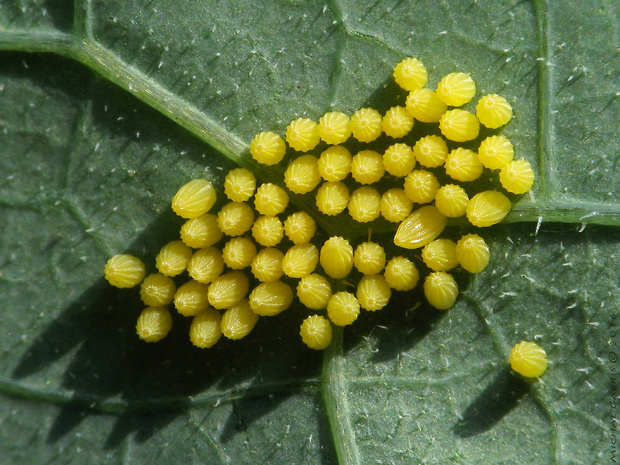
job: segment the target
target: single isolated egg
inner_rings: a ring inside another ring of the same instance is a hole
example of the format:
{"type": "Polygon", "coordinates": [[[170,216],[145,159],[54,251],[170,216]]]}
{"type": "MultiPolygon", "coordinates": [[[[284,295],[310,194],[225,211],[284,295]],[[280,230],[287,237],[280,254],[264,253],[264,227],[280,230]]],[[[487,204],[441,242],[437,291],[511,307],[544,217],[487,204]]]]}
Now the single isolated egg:
{"type": "Polygon", "coordinates": [[[532,342],[523,341],[515,345],[511,351],[509,357],[509,362],[513,370],[523,376],[531,378],[542,376],[546,370],[548,365],[548,361],[546,353],[543,348],[532,342]]]}

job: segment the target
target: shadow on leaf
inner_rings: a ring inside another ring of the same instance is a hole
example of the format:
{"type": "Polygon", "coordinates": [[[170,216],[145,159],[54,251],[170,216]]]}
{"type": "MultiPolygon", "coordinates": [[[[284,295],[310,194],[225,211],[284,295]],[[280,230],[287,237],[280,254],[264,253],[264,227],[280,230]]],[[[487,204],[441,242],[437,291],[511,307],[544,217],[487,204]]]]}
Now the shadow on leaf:
{"type": "Polygon", "coordinates": [[[530,385],[522,378],[514,374],[509,367],[505,367],[498,371],[494,379],[464,412],[461,419],[453,428],[454,433],[461,438],[471,437],[489,430],[506,416],[512,409],[516,407],[519,401],[530,389],[530,385]]]}
{"type": "MultiPolygon", "coordinates": [[[[278,318],[261,320],[251,335],[240,341],[229,341],[223,337],[214,348],[202,350],[192,346],[188,336],[191,319],[175,314],[172,332],[162,341],[155,344],[143,343],[135,333],[135,322],[142,308],[137,289],[115,289],[101,277],[39,335],[24,354],[13,372],[14,379],[24,379],[68,357],[62,378],[61,389],[69,393],[48,434],[47,442],[54,443],[73,431],[90,414],[116,415],[116,421],[104,444],[104,448],[116,448],[129,434],[140,443],[195,407],[207,411],[222,403],[233,403],[233,410],[221,434],[223,443],[244,431],[255,421],[270,412],[305,385],[314,390],[323,354],[305,349],[297,338],[290,337],[290,333],[297,330],[299,315],[293,307],[278,318]]],[[[143,234],[159,236],[171,228],[170,213],[165,213],[143,234]]],[[[143,245],[144,241],[138,239],[135,243],[143,245]]],[[[131,253],[135,248],[131,247],[126,252],[131,253]]],[[[328,436],[321,439],[329,443],[328,436]]]]}
{"type": "MultiPolygon", "coordinates": [[[[115,448],[129,436],[138,441],[145,441],[193,409],[209,410],[222,403],[230,404],[243,415],[232,413],[221,435],[224,442],[246,429],[301,389],[320,399],[316,378],[321,366],[322,354],[307,351],[297,336],[300,318],[294,307],[279,318],[261,320],[251,335],[241,341],[222,340],[212,349],[200,350],[191,345],[188,335],[190,320],[175,313],[173,328],[167,338],[156,344],[143,343],[135,333],[136,321],[143,307],[137,289],[115,289],[101,277],[91,282],[76,280],[84,291],[75,295],[63,293],[68,284],[57,280],[46,284],[50,291],[63,294],[62,309],[56,318],[38,333],[22,355],[12,373],[14,379],[41,385],[42,372],[62,372],[54,399],[60,409],[47,434],[47,443],[56,443],[76,430],[88,415],[101,414],[115,417],[115,422],[104,443],[103,448],[115,448]]],[[[118,166],[136,166],[136,171],[128,170],[118,182],[132,185],[130,193],[147,190],[145,186],[169,188],[170,179],[185,179],[189,173],[214,179],[222,175],[219,169],[231,165],[217,153],[173,123],[129,94],[93,77],[85,68],[64,59],[42,55],[30,55],[28,72],[23,70],[18,54],[13,54],[15,76],[26,74],[43,85],[54,87],[55,81],[68,75],[63,91],[72,95],[88,84],[93,88],[94,101],[85,103],[84,131],[98,131],[84,148],[86,155],[76,176],[82,183],[84,202],[91,201],[90,190],[96,190],[89,217],[94,223],[110,221],[109,210],[104,209],[105,219],[95,218],[103,185],[110,172],[87,171],[91,157],[104,160],[107,153],[118,166]],[[180,160],[164,156],[169,152],[183,155],[180,160]],[[208,161],[209,170],[196,168],[208,161]]],[[[145,259],[148,272],[154,272],[155,253],[168,241],[177,239],[182,220],[166,208],[163,213],[151,215],[147,228],[120,252],[130,253],[145,259]]],[[[74,253],[61,236],[53,246],[62,251],[61,259],[74,253]]],[[[323,428],[319,440],[331,455],[331,442],[327,428],[323,428]]],[[[75,232],[83,243],[93,248],[93,237],[75,232]]],[[[127,202],[143,201],[147,212],[153,199],[147,196],[140,199],[128,198],[127,202]]]]}

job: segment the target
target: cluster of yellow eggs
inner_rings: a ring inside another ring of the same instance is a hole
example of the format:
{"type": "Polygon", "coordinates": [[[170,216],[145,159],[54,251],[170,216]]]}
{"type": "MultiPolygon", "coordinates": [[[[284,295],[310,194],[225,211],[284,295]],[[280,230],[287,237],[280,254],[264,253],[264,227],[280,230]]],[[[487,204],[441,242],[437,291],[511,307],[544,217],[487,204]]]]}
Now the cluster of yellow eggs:
{"type": "Polygon", "coordinates": [[[474,233],[464,235],[457,241],[440,237],[450,218],[465,217],[474,227],[486,227],[498,223],[510,212],[511,202],[504,192],[521,195],[530,189],[535,177],[527,160],[514,160],[513,144],[503,135],[489,135],[478,144],[477,151],[456,145],[479,138],[480,125],[495,130],[512,120],[512,108],[504,98],[494,94],[483,96],[476,105],[476,114],[457,108],[471,101],[476,93],[475,83],[467,73],[450,73],[442,79],[435,90],[426,87],[427,70],[419,60],[409,57],[394,67],[395,82],[408,93],[403,106],[392,107],[383,114],[373,108],[362,108],[350,116],[337,110],[323,115],[318,122],[303,117],[290,122],[283,137],[271,131],[258,133],[250,143],[250,154],[260,165],[286,164],[283,178],[259,184],[252,172],[244,168],[233,169],[226,176],[223,188],[228,201],[215,214],[210,211],[216,203],[216,190],[210,182],[198,179],[186,183],[171,200],[174,212],[187,220],[180,230],[180,239],[165,245],[155,259],[158,272],[145,277],[145,267],[138,258],[120,254],[109,260],[104,273],[110,283],[121,288],[141,284],[141,298],[147,307],[138,318],[137,332],[144,341],[158,341],[169,332],[173,321],[167,306],[172,303],[179,314],[193,318],[189,335],[194,346],[211,348],[222,335],[231,339],[244,338],[262,317],[275,316],[288,308],[295,298],[313,313],[302,321],[300,332],[303,342],[312,349],[324,349],[331,343],[332,325],[345,326],[355,322],[361,310],[378,311],[387,305],[393,291],[410,291],[418,285],[422,263],[430,270],[422,283],[425,297],[433,307],[443,310],[452,307],[458,295],[458,285],[449,271],[458,268],[477,274],[487,266],[491,252],[483,238],[474,233]],[[381,243],[351,241],[348,232],[327,238],[319,235],[313,215],[348,215],[357,223],[368,224],[380,218],[395,224],[393,242],[401,252],[389,257],[381,243]],[[502,189],[472,192],[483,172],[497,170],[502,189]],[[311,195],[319,213],[296,211],[289,204],[289,195],[311,195]],[[416,120],[425,123],[438,123],[438,131],[412,142],[409,136],[416,120]],[[389,146],[381,153],[364,145],[379,140],[389,146]],[[177,287],[173,278],[186,271],[190,280],[177,287]],[[349,140],[360,148],[352,155],[349,140]],[[412,255],[412,249],[422,249],[419,256],[412,255]]]}

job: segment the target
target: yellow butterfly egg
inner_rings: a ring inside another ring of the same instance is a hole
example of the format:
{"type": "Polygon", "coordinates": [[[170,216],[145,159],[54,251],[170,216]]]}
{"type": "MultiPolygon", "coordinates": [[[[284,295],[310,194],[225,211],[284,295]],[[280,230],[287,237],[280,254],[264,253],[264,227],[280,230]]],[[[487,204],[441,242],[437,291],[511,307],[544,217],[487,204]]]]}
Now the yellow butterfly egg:
{"type": "Polygon", "coordinates": [[[220,249],[213,247],[206,247],[198,250],[193,254],[187,266],[188,273],[191,278],[199,282],[206,284],[210,283],[222,273],[224,269],[224,261],[220,249]]]}
{"type": "Polygon", "coordinates": [[[134,256],[126,254],[117,254],[108,260],[104,268],[104,275],[107,281],[113,286],[120,288],[131,288],[136,286],[141,283],[145,276],[146,272],[145,266],[141,260],[134,256]]]}
{"type": "Polygon", "coordinates": [[[356,181],[361,184],[372,184],[380,180],[383,176],[385,172],[383,161],[383,157],[375,151],[371,150],[362,150],[355,155],[352,159],[351,168],[351,174],[356,181]]]}
{"type": "Polygon", "coordinates": [[[458,261],[462,268],[471,273],[480,273],[487,265],[490,258],[490,252],[488,246],[482,237],[476,234],[467,234],[460,238],[456,245],[456,253],[458,261]]]}
{"type": "Polygon", "coordinates": [[[437,94],[442,101],[448,105],[459,107],[472,100],[476,92],[476,87],[475,83],[469,74],[459,72],[455,72],[444,76],[439,83],[436,90],[437,94]]]}
{"type": "Polygon", "coordinates": [[[182,241],[172,241],[161,248],[156,258],[156,267],[161,274],[172,277],[180,274],[185,271],[193,254],[192,249],[182,241]]]}
{"type": "Polygon", "coordinates": [[[368,186],[365,186],[358,188],[352,192],[349,200],[348,211],[351,217],[358,222],[363,223],[372,221],[380,216],[380,204],[381,196],[376,189],[368,186]]]}
{"type": "Polygon", "coordinates": [[[153,273],[145,278],[141,285],[140,294],[143,303],[149,307],[160,307],[168,305],[172,302],[174,294],[176,290],[176,286],[173,280],[169,277],[159,273],[153,273]]]}
{"type": "Polygon", "coordinates": [[[274,216],[283,212],[289,204],[289,196],[283,188],[271,183],[263,183],[257,190],[255,194],[254,203],[255,208],[261,215],[270,216],[274,216]]]}
{"type": "Polygon", "coordinates": [[[404,186],[404,190],[407,196],[413,203],[422,204],[428,203],[433,201],[440,185],[435,175],[428,171],[424,170],[413,170],[405,179],[404,186]]]}
{"type": "Polygon", "coordinates": [[[397,188],[392,188],[387,191],[381,196],[380,207],[381,215],[387,220],[391,222],[402,222],[411,212],[413,204],[403,189],[397,188]]]}
{"type": "Polygon", "coordinates": [[[329,112],[322,116],[319,121],[319,134],[322,140],[331,145],[336,145],[345,142],[351,135],[351,130],[350,119],[345,113],[335,111],[333,112],[329,112]]]}
{"type": "Polygon", "coordinates": [[[286,252],[282,261],[282,269],[285,275],[292,278],[301,278],[313,272],[318,264],[319,258],[319,251],[312,243],[303,243],[305,244],[295,245],[286,252]]]}
{"type": "Polygon", "coordinates": [[[523,376],[530,378],[539,377],[543,375],[547,368],[548,362],[547,356],[545,350],[537,344],[530,342],[524,341],[515,345],[511,351],[509,357],[509,362],[513,370],[523,376]]]}
{"type": "Polygon", "coordinates": [[[512,108],[506,99],[496,94],[490,94],[482,97],[476,107],[476,114],[478,117],[481,124],[491,129],[496,129],[508,123],[512,118],[513,113],[512,108]]]}
{"type": "Polygon", "coordinates": [[[249,290],[249,279],[242,271],[233,271],[222,275],[215,279],[208,287],[208,300],[212,307],[219,309],[227,309],[240,302],[247,294],[249,290]]]}
{"type": "Polygon", "coordinates": [[[284,223],[284,230],[287,237],[295,244],[300,244],[308,242],[313,238],[316,232],[316,221],[307,213],[302,211],[300,212],[295,212],[288,216],[284,223]]]}
{"type": "Polygon", "coordinates": [[[356,292],[356,296],[362,309],[370,311],[376,311],[382,309],[388,304],[391,297],[391,289],[383,275],[377,274],[372,275],[364,275],[358,284],[356,292]]]}
{"type": "Polygon", "coordinates": [[[208,285],[192,280],[190,280],[179,287],[174,295],[174,305],[178,312],[180,314],[184,316],[194,316],[201,312],[209,307],[208,296],[208,285]]]}
{"type": "Polygon", "coordinates": [[[240,270],[249,267],[257,253],[256,247],[250,238],[246,237],[234,237],[225,244],[222,251],[222,257],[226,265],[229,268],[233,270],[240,270]]]}
{"type": "Polygon", "coordinates": [[[353,259],[354,261],[354,265],[361,273],[366,275],[377,274],[381,272],[384,269],[386,261],[386,255],[384,249],[379,244],[372,242],[365,242],[358,245],[355,250],[353,259]]]}
{"type": "Polygon", "coordinates": [[[481,162],[486,168],[494,170],[500,170],[507,164],[513,160],[514,156],[514,149],[508,138],[502,135],[496,135],[485,138],[480,144],[478,151],[478,155],[481,162]]]}
{"type": "Polygon", "coordinates": [[[433,272],[426,277],[424,284],[424,293],[426,298],[430,305],[440,310],[446,310],[452,307],[454,304],[458,295],[458,286],[452,275],[442,271],[436,271],[438,272],[433,272]]]}
{"type": "Polygon", "coordinates": [[[351,293],[343,291],[333,294],[329,300],[327,306],[327,313],[330,320],[337,326],[346,326],[352,324],[357,318],[360,312],[360,305],[356,296],[351,293]]]}
{"type": "Polygon", "coordinates": [[[400,224],[394,237],[394,242],[397,246],[408,249],[415,249],[420,248],[438,237],[443,231],[447,223],[447,219],[433,206],[425,206],[416,210],[404,220],[400,224]]]}
{"type": "Polygon", "coordinates": [[[165,307],[148,307],[142,311],[137,321],[136,327],[136,331],[140,339],[144,340],[146,342],[158,342],[167,336],[172,327],[172,318],[170,313],[165,307]]]}
{"type": "Polygon", "coordinates": [[[393,73],[394,78],[397,84],[403,89],[407,91],[410,91],[424,87],[427,81],[427,70],[421,61],[415,58],[410,57],[404,59],[395,66],[393,73]]]}
{"type": "Polygon", "coordinates": [[[304,155],[297,158],[289,164],[284,175],[284,181],[287,188],[292,192],[298,194],[304,194],[313,190],[321,182],[321,175],[318,168],[317,162],[317,158],[311,155],[304,155]]]}
{"type": "Polygon", "coordinates": [[[352,136],[360,142],[371,142],[377,139],[382,133],[382,116],[377,110],[370,108],[362,108],[353,114],[350,120],[352,136]]]}
{"type": "MultiPolygon", "coordinates": [[[[221,231],[225,234],[232,237],[244,234],[250,230],[254,222],[254,211],[247,203],[241,202],[230,202],[222,207],[217,216],[217,223],[221,231]]],[[[209,246],[213,244],[205,244],[209,246]]]]}
{"type": "Polygon", "coordinates": [[[216,192],[211,182],[201,179],[195,179],[181,187],[172,200],[172,208],[175,213],[183,218],[196,218],[208,212],[214,204],[216,200],[216,192]]]}
{"type": "Polygon", "coordinates": [[[293,293],[290,287],[281,281],[273,281],[259,284],[250,294],[249,301],[252,311],[258,315],[263,316],[274,316],[289,308],[293,299],[293,293]]]}
{"type": "Polygon", "coordinates": [[[266,165],[273,165],[279,163],[285,155],[286,150],[286,146],[283,139],[278,135],[272,132],[268,131],[257,134],[252,140],[250,144],[250,152],[252,156],[258,163],[266,165]]]}
{"type": "Polygon", "coordinates": [[[201,248],[213,245],[221,239],[223,234],[219,224],[218,216],[208,213],[197,218],[187,220],[182,226],[180,232],[180,236],[183,242],[188,246],[194,248],[201,248]]]}
{"type": "Polygon", "coordinates": [[[448,271],[458,266],[459,262],[456,251],[456,243],[448,239],[437,239],[424,246],[421,255],[424,262],[432,271],[448,271]]]}
{"type": "Polygon", "coordinates": [[[426,123],[435,123],[439,121],[442,115],[446,112],[447,108],[446,104],[440,100],[437,94],[433,90],[426,88],[421,88],[410,92],[406,100],[406,110],[417,120],[426,123]]]}
{"type": "Polygon", "coordinates": [[[409,113],[405,107],[400,106],[396,106],[389,109],[384,115],[382,123],[383,131],[387,136],[395,138],[402,138],[410,132],[414,124],[414,117],[409,113]]]}
{"type": "Polygon", "coordinates": [[[332,236],[323,245],[320,252],[320,264],[327,275],[335,279],[341,279],[347,276],[351,271],[353,267],[353,249],[348,240],[339,236],[332,236]]]}
{"type": "Polygon", "coordinates": [[[297,151],[306,152],[315,148],[320,141],[319,127],[317,123],[307,118],[300,118],[291,122],[287,128],[286,133],[286,139],[290,147],[297,151]]]}
{"type": "Polygon", "coordinates": [[[497,191],[485,191],[475,195],[469,202],[466,209],[466,215],[471,224],[478,227],[487,227],[501,222],[510,211],[511,207],[511,201],[504,195],[497,191]]]}
{"type": "Polygon", "coordinates": [[[443,165],[448,155],[448,148],[444,139],[439,136],[433,135],[428,135],[418,140],[413,148],[414,158],[423,166],[429,168],[439,167],[443,165]]]}
{"type": "Polygon", "coordinates": [[[253,312],[247,299],[243,299],[242,301],[226,310],[222,316],[220,324],[222,334],[229,339],[236,340],[246,337],[254,328],[258,321],[259,316],[253,312]]]}
{"type": "Polygon", "coordinates": [[[385,267],[384,276],[388,284],[392,289],[400,291],[408,291],[415,288],[419,280],[419,272],[412,261],[402,256],[397,256],[389,260],[385,267]]]}
{"type": "Polygon", "coordinates": [[[301,278],[297,286],[296,290],[299,301],[308,308],[315,310],[320,310],[326,308],[328,302],[332,294],[332,290],[328,280],[323,276],[316,273],[312,273],[301,278]]]}
{"type": "Polygon", "coordinates": [[[449,218],[455,218],[463,216],[466,214],[466,208],[469,201],[469,198],[466,192],[461,186],[453,184],[447,184],[440,187],[435,196],[435,205],[440,213],[449,218]]]}
{"type": "Polygon", "coordinates": [[[533,171],[529,162],[520,159],[518,160],[513,160],[501,169],[499,178],[502,185],[507,191],[516,194],[523,194],[530,190],[533,184],[535,176],[533,171]]]}
{"type": "Polygon", "coordinates": [[[329,147],[324,151],[321,154],[317,163],[320,174],[325,181],[336,182],[345,179],[350,172],[352,157],[350,151],[345,147],[337,145],[329,147]]]}
{"type": "Polygon", "coordinates": [[[199,348],[209,348],[216,344],[222,336],[221,327],[221,313],[212,309],[207,309],[195,316],[194,317],[190,326],[189,336],[193,345],[199,348]]]}
{"type": "Polygon", "coordinates": [[[452,178],[459,181],[466,182],[474,181],[482,175],[484,168],[477,154],[471,150],[460,147],[453,150],[449,153],[444,165],[446,173],[452,178]]]}
{"type": "Polygon", "coordinates": [[[479,122],[477,116],[465,110],[458,109],[454,109],[446,112],[442,115],[439,121],[439,126],[443,135],[449,140],[457,142],[465,142],[475,139],[479,133],[479,122]]]}
{"type": "Polygon", "coordinates": [[[274,216],[260,216],[254,223],[252,227],[252,235],[257,243],[265,247],[272,247],[280,243],[284,235],[284,228],[282,223],[278,217],[274,216]]]}
{"type": "Polygon", "coordinates": [[[388,173],[394,176],[403,177],[413,170],[416,163],[416,160],[412,148],[403,143],[396,143],[387,148],[383,155],[383,165],[388,173]]]}
{"type": "Polygon", "coordinates": [[[256,279],[262,282],[267,282],[279,280],[283,276],[282,264],[282,260],[284,256],[283,252],[276,248],[264,248],[259,251],[252,262],[251,267],[252,273],[256,279]]]}
{"type": "Polygon", "coordinates": [[[244,168],[237,168],[228,172],[225,178],[224,185],[224,191],[226,196],[233,202],[245,202],[253,196],[256,188],[256,178],[252,172],[244,168]]]}
{"type": "Polygon", "coordinates": [[[330,345],[332,338],[332,331],[331,324],[327,318],[319,315],[311,315],[304,319],[300,328],[300,333],[303,343],[310,348],[316,350],[324,350],[330,345]]]}
{"type": "Polygon", "coordinates": [[[316,196],[316,206],[321,213],[331,216],[339,214],[347,208],[349,200],[349,190],[343,182],[324,182],[318,190],[316,196]]]}

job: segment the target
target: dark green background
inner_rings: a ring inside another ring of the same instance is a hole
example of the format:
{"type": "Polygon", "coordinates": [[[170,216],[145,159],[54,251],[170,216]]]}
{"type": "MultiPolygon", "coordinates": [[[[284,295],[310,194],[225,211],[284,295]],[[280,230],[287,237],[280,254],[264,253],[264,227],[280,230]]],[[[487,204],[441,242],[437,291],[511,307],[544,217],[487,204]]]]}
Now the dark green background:
{"type": "Polygon", "coordinates": [[[153,463],[325,463],[371,463],[599,463],[610,458],[611,390],[610,363],[610,321],[618,312],[620,222],[618,13],[611,0],[553,2],[506,0],[266,1],[75,0],[4,0],[0,2],[0,150],[0,448],[3,464],[153,463]],[[494,253],[486,271],[461,283],[464,290],[453,310],[442,314],[422,303],[419,291],[397,297],[387,310],[362,316],[324,355],[303,348],[297,335],[301,309],[296,306],[278,318],[261,320],[253,334],[241,342],[222,342],[207,352],[192,348],[187,338],[188,321],[178,319],[170,338],[151,346],[138,341],[133,328],[141,306],[136,292],[112,289],[102,278],[103,264],[114,253],[127,252],[143,257],[151,269],[156,249],[176,235],[180,222],[169,209],[170,197],[187,180],[200,176],[220,183],[224,172],[236,164],[248,165],[246,147],[254,133],[267,129],[283,132],[289,121],[302,115],[315,119],[331,108],[347,112],[392,98],[399,103],[404,99],[390,80],[392,66],[408,54],[421,58],[429,69],[431,87],[448,71],[469,71],[478,85],[478,96],[497,91],[512,102],[516,117],[503,131],[538,173],[532,196],[523,197],[505,224],[483,231],[494,253]],[[550,357],[549,373],[531,386],[511,374],[505,361],[512,345],[523,339],[539,341],[550,357]]]}

